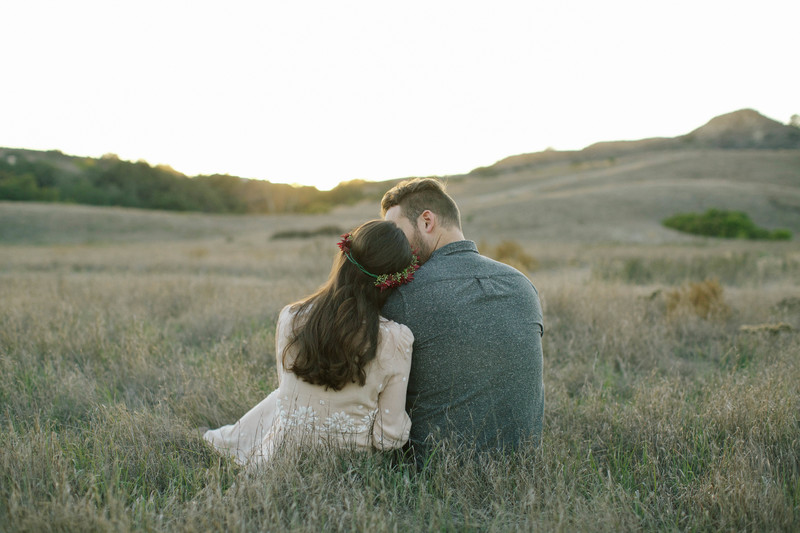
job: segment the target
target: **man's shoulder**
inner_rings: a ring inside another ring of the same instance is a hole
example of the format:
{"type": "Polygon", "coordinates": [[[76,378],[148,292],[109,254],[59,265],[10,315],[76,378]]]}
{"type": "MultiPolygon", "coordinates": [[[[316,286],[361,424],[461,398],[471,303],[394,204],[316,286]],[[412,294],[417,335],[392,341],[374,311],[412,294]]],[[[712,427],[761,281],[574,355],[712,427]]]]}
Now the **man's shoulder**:
{"type": "MultiPolygon", "coordinates": [[[[475,248],[472,253],[453,253],[434,256],[419,269],[415,275],[414,281],[397,289],[395,293],[408,296],[420,292],[427,292],[434,286],[444,289],[443,282],[467,279],[495,277],[507,277],[526,285],[533,285],[528,277],[514,267],[480,254],[475,248]]],[[[389,299],[397,299],[394,293],[389,299]]]]}
{"type": "Polygon", "coordinates": [[[512,266],[483,255],[475,254],[469,258],[470,264],[469,268],[475,277],[505,277],[516,281],[516,282],[526,286],[530,285],[532,287],[533,285],[529,278],[520,271],[512,266]]]}

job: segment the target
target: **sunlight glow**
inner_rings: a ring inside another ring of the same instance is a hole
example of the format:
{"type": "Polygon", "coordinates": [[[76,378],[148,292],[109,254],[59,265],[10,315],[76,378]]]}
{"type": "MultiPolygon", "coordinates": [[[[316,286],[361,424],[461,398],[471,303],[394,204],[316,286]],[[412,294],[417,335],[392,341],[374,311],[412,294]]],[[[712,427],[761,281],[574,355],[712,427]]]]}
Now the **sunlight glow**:
{"type": "Polygon", "coordinates": [[[120,158],[168,165],[188,175],[219,173],[329,188],[341,181],[463,173],[513,154],[555,149],[579,149],[598,141],[681,135],[718,115],[748,107],[784,123],[800,109],[796,91],[796,27],[800,4],[793,0],[766,0],[757,4],[685,0],[661,4],[628,0],[603,2],[453,1],[388,3],[363,1],[263,1],[199,2],[147,1],[121,4],[92,0],[65,2],[34,0],[4,6],[4,19],[17,21],[0,32],[7,80],[0,88],[5,110],[0,125],[0,146],[58,150],[77,155],[119,154],[120,158]]]}

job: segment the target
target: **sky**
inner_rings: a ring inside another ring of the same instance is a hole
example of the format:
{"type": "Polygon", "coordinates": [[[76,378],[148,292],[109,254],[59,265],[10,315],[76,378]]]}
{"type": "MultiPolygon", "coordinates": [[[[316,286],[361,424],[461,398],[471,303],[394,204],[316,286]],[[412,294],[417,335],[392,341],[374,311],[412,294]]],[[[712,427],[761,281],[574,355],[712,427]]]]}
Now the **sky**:
{"type": "Polygon", "coordinates": [[[785,124],[800,111],[799,1],[674,0],[670,2],[571,0],[437,0],[390,2],[382,0],[70,1],[7,1],[0,12],[0,146],[47,150],[94,157],[113,152],[122,159],[167,165],[187,175],[223,173],[275,182],[308,184],[327,189],[351,179],[383,180],[404,177],[461,174],[512,155],[548,149],[573,150],[601,141],[670,137],[687,133],[721,114],[749,107],[785,124]]]}

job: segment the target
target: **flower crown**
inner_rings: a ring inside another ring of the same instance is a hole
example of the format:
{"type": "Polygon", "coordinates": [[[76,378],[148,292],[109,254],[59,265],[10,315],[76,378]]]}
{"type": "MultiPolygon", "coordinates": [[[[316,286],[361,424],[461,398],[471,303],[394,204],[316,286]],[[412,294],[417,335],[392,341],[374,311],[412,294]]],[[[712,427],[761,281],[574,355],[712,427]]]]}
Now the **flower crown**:
{"type": "Polygon", "coordinates": [[[350,250],[352,244],[351,233],[347,233],[341,236],[341,240],[337,244],[345,257],[365,274],[375,279],[374,285],[382,291],[391,288],[398,287],[413,280],[414,274],[419,267],[419,261],[416,252],[412,250],[412,263],[402,271],[390,274],[385,274],[377,275],[368,271],[354,259],[350,250]]]}

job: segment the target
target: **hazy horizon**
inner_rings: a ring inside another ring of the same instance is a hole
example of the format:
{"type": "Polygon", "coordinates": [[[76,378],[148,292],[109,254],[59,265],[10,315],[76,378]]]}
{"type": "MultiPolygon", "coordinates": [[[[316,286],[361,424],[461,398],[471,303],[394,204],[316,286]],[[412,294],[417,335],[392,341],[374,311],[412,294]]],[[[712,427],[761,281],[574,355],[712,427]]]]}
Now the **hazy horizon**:
{"type": "Polygon", "coordinates": [[[594,142],[680,136],[722,114],[748,107],[784,124],[800,109],[795,93],[793,21],[800,15],[800,4],[783,0],[769,0],[755,8],[720,2],[676,2],[664,7],[619,0],[599,5],[588,1],[535,5],[525,2],[407,2],[400,7],[361,1],[332,4],[316,1],[284,3],[233,1],[222,12],[214,2],[196,2],[191,8],[151,1],[122,6],[87,0],[64,4],[35,0],[5,8],[10,25],[0,36],[0,45],[10,51],[5,66],[10,80],[0,91],[8,105],[0,126],[0,145],[94,157],[113,152],[123,159],[169,166],[186,175],[222,173],[327,189],[354,178],[375,181],[419,175],[457,175],[512,155],[546,150],[579,150],[594,142]]]}

